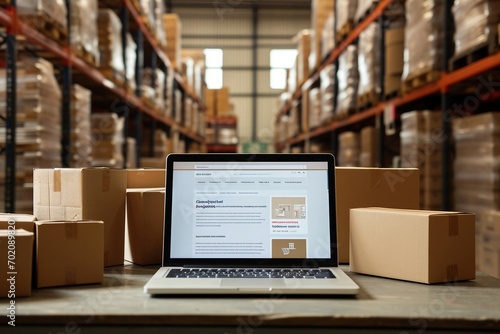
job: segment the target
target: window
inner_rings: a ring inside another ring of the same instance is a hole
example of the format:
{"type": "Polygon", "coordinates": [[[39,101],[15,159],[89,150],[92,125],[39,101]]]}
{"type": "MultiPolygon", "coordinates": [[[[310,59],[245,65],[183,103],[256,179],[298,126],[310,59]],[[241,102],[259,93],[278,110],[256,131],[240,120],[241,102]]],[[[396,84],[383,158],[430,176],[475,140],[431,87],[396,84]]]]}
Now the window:
{"type": "Polygon", "coordinates": [[[222,49],[204,49],[205,61],[206,65],[205,76],[205,81],[209,89],[218,89],[222,88],[223,84],[223,75],[222,71],[223,63],[223,53],[222,49]]]}
{"type": "Polygon", "coordinates": [[[286,70],[291,68],[294,64],[297,54],[297,49],[274,49],[270,51],[270,85],[271,89],[286,89],[286,70]]]}

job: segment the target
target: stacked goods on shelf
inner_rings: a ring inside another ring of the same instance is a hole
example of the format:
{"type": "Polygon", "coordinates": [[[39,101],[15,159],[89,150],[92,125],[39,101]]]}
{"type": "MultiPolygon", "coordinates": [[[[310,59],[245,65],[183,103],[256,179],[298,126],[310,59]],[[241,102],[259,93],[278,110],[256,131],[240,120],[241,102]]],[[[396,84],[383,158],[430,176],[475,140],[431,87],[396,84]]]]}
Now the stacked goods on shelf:
{"type": "Polygon", "coordinates": [[[166,91],[165,100],[165,107],[163,111],[164,116],[166,116],[170,118],[172,118],[174,114],[174,90],[175,82],[174,71],[170,70],[167,70],[166,72],[165,93],[166,91]]]}
{"type": "Polygon", "coordinates": [[[336,41],[338,42],[343,40],[353,30],[354,26],[354,20],[358,4],[358,0],[337,0],[336,8],[337,12],[337,32],[336,41]]]}
{"type": "Polygon", "coordinates": [[[71,17],[71,25],[70,29],[71,33],[71,48],[75,53],[89,64],[95,67],[99,67],[99,51],[97,25],[98,1],[94,0],[85,1],[81,0],[72,0],[70,5],[71,17]]]}
{"type": "Polygon", "coordinates": [[[371,126],[367,126],[360,130],[360,155],[359,162],[361,167],[373,167],[377,166],[377,131],[375,127],[371,126]]]}
{"type": "Polygon", "coordinates": [[[288,125],[289,123],[289,128],[288,135],[289,133],[289,138],[292,138],[296,136],[300,133],[300,127],[299,120],[300,122],[299,113],[299,104],[297,103],[293,103],[290,109],[289,114],[288,125]]]}
{"type": "Polygon", "coordinates": [[[358,88],[357,107],[360,108],[374,106],[378,103],[381,91],[380,82],[380,78],[381,74],[380,70],[381,66],[381,45],[382,39],[380,25],[376,22],[372,22],[366,29],[359,34],[358,52],[359,83],[358,88]]]}
{"type": "MultiPolygon", "coordinates": [[[[315,141],[310,143],[309,152],[312,153],[332,153],[331,148],[328,143],[323,142],[319,141],[320,142],[315,141]]],[[[297,152],[300,153],[302,152],[297,152]]]]}
{"type": "Polygon", "coordinates": [[[475,248],[480,252],[477,252],[478,257],[477,258],[478,270],[489,275],[500,278],[500,211],[485,211],[480,218],[481,223],[480,226],[479,235],[476,239],[478,243],[475,248]]]}
{"type": "Polygon", "coordinates": [[[294,63],[287,73],[287,84],[286,82],[287,90],[286,90],[290,95],[291,97],[297,88],[297,68],[298,54],[295,59],[294,63]]]}
{"type": "Polygon", "coordinates": [[[86,167],[91,166],[92,139],[91,130],[91,123],[90,119],[91,115],[91,91],[79,85],[74,84],[72,88],[71,103],[71,137],[70,141],[71,147],[71,157],[70,161],[71,167],[86,167]]]}
{"type": "MultiPolygon", "coordinates": [[[[237,116],[224,116],[222,117],[209,118],[207,124],[206,133],[205,137],[206,137],[207,144],[218,145],[238,145],[237,126],[237,116]]],[[[280,131],[289,131],[286,129],[280,129],[280,131]]],[[[288,134],[283,132],[282,135],[285,136],[288,134]]],[[[286,125],[286,122],[282,123],[286,125]]]]}
{"type": "Polygon", "coordinates": [[[347,167],[354,167],[359,166],[360,148],[360,142],[359,133],[348,131],[341,133],[338,137],[339,144],[338,155],[337,160],[338,166],[347,167]]]}
{"type": "Polygon", "coordinates": [[[404,83],[403,88],[403,93],[409,92],[426,84],[439,79],[442,68],[444,47],[445,24],[443,20],[443,13],[445,9],[445,0],[407,0],[406,5],[405,49],[403,79],[404,83]]]}
{"type": "Polygon", "coordinates": [[[500,113],[492,112],[453,120],[453,134],[455,142],[454,181],[455,188],[454,192],[455,208],[458,210],[475,213],[479,216],[484,212],[490,210],[500,210],[500,164],[498,158],[500,151],[500,113]]]}
{"type": "Polygon", "coordinates": [[[229,89],[226,87],[219,89],[205,89],[205,102],[207,110],[207,116],[227,116],[232,114],[232,108],[229,99],[229,89]]]}
{"type": "MultiPolygon", "coordinates": [[[[452,9],[455,23],[455,31],[454,35],[455,47],[455,55],[459,55],[467,52],[477,47],[486,45],[492,47],[496,50],[498,43],[496,39],[498,34],[498,24],[500,21],[500,8],[497,1],[491,0],[478,0],[474,1],[456,0],[453,5],[452,9]]],[[[491,54],[492,49],[488,48],[491,54]]]]}
{"type": "Polygon", "coordinates": [[[172,64],[175,69],[179,69],[181,65],[181,31],[182,27],[181,22],[177,14],[164,14],[162,17],[163,25],[165,32],[167,40],[167,55],[172,64]]]}
{"type": "Polygon", "coordinates": [[[155,35],[156,35],[156,29],[155,11],[156,1],[152,0],[139,0],[139,2],[140,8],[142,12],[142,16],[146,19],[143,21],[147,28],[149,32],[155,35]]]}
{"type": "Polygon", "coordinates": [[[194,63],[193,65],[192,78],[188,79],[191,80],[189,86],[193,88],[193,91],[195,95],[201,98],[203,97],[204,90],[205,74],[205,55],[202,49],[182,49],[181,52],[182,58],[187,57],[191,58],[194,63]]]}
{"type": "Polygon", "coordinates": [[[441,113],[426,110],[409,112],[401,114],[401,123],[402,129],[400,133],[401,145],[401,167],[405,168],[410,167],[419,168],[420,172],[420,208],[427,210],[440,210],[442,206],[441,188],[442,182],[442,126],[441,113]]]}
{"type": "Polygon", "coordinates": [[[127,153],[126,154],[126,158],[125,167],[128,168],[137,168],[137,143],[136,139],[131,137],[127,137],[126,140],[126,149],[127,153]]]}
{"type": "MultiPolygon", "coordinates": [[[[16,89],[17,93],[16,126],[16,168],[15,172],[16,178],[15,194],[16,198],[16,212],[23,213],[31,213],[33,208],[32,168],[45,167],[61,167],[61,118],[60,114],[62,94],[56,80],[52,64],[44,59],[35,59],[27,58],[17,63],[17,84],[16,89]]],[[[6,109],[6,88],[5,81],[1,80],[0,85],[0,113],[5,119],[6,109]]],[[[3,189],[5,177],[5,155],[0,155],[0,181],[3,189]]],[[[5,150],[6,128],[4,122],[0,130],[0,147],[5,150]]],[[[5,204],[4,197],[5,189],[0,190],[0,205],[5,204]]],[[[6,77],[5,69],[0,69],[1,77],[6,77]]],[[[1,207],[0,211],[5,211],[1,207]]]]}
{"type": "Polygon", "coordinates": [[[324,24],[323,29],[321,35],[321,59],[325,59],[330,52],[336,47],[335,34],[334,35],[335,23],[335,17],[332,12],[327,18],[324,24]]]}
{"type": "Polygon", "coordinates": [[[122,167],[124,162],[123,152],[124,136],[123,132],[124,122],[124,118],[120,118],[114,113],[92,113],[91,118],[93,140],[92,141],[92,165],[98,167],[122,167]]]}
{"type": "Polygon", "coordinates": [[[165,74],[162,70],[158,68],[154,69],[148,68],[144,68],[141,89],[143,101],[147,103],[152,109],[159,110],[165,110],[165,74]]]}
{"type": "MultiPolygon", "coordinates": [[[[289,133],[289,115],[281,115],[279,119],[275,125],[275,133],[274,142],[281,143],[285,141],[290,138],[289,133]]],[[[211,143],[215,142],[215,130],[207,127],[206,132],[205,138],[207,143],[211,143]]]]}
{"type": "Polygon", "coordinates": [[[181,50],[181,72],[184,80],[189,87],[193,87],[194,81],[194,59],[190,56],[185,55],[183,51],[185,50],[181,50]]]}
{"type": "Polygon", "coordinates": [[[190,128],[192,127],[193,119],[193,101],[191,97],[187,96],[186,96],[184,100],[184,109],[183,126],[186,128],[190,128]]]}
{"type": "Polygon", "coordinates": [[[308,120],[309,128],[312,129],[321,125],[322,107],[321,91],[319,87],[316,87],[309,90],[308,116],[308,120]]]}
{"type": "Polygon", "coordinates": [[[46,0],[18,0],[16,3],[16,11],[20,18],[32,28],[40,32],[61,44],[66,45],[68,33],[67,24],[67,8],[64,0],[44,1],[46,0]]]}
{"type": "Polygon", "coordinates": [[[311,6],[311,30],[310,32],[311,36],[310,40],[311,44],[310,49],[309,64],[309,68],[311,72],[321,63],[322,55],[321,48],[322,34],[325,22],[328,18],[334,11],[334,0],[313,0],[311,6]]]}
{"type": "Polygon", "coordinates": [[[359,84],[358,55],[357,45],[349,45],[339,57],[338,62],[339,67],[337,73],[338,90],[336,108],[336,118],[344,118],[353,113],[356,109],[358,84],[359,84]]]}
{"type": "Polygon", "coordinates": [[[404,51],[404,28],[393,28],[385,30],[385,64],[384,87],[384,97],[388,98],[398,95],[400,90],[404,64],[403,65],[404,51]]]}
{"type": "Polygon", "coordinates": [[[297,44],[297,50],[298,50],[296,62],[296,85],[299,86],[303,84],[305,80],[309,77],[309,59],[311,43],[310,42],[310,30],[304,29],[297,33],[297,35],[293,38],[293,42],[297,44]]]}
{"type": "Polygon", "coordinates": [[[310,123],[309,125],[310,119],[310,110],[311,106],[310,101],[310,90],[305,90],[307,91],[304,91],[299,101],[293,101],[293,103],[299,103],[300,121],[300,128],[302,132],[306,132],[310,130],[310,123]]]}
{"type": "Polygon", "coordinates": [[[154,0],[154,22],[155,32],[157,40],[162,48],[166,48],[167,43],[167,39],[164,27],[162,18],[163,16],[166,12],[165,1],[163,0],[154,0]]]}
{"type": "Polygon", "coordinates": [[[173,117],[175,121],[179,124],[181,124],[183,115],[182,116],[183,102],[183,93],[179,89],[175,89],[174,96],[173,95],[174,100],[173,117]]]}
{"type": "Polygon", "coordinates": [[[98,20],[98,38],[100,58],[100,71],[109,79],[119,85],[123,85],[125,81],[125,72],[122,49],[123,49],[121,33],[122,27],[121,21],[113,11],[109,9],[99,9],[98,20]]]}
{"type": "Polygon", "coordinates": [[[354,22],[360,22],[366,15],[378,2],[378,0],[357,0],[357,7],[354,18],[354,22]]]}
{"type": "Polygon", "coordinates": [[[329,64],[320,71],[320,76],[321,104],[322,110],[321,108],[320,122],[323,124],[330,121],[334,119],[335,103],[335,64],[329,64]]]}
{"type": "Polygon", "coordinates": [[[136,90],[135,68],[137,55],[136,51],[137,45],[133,39],[131,33],[126,34],[127,38],[125,51],[126,53],[126,71],[127,87],[132,91],[136,90]]]}
{"type": "Polygon", "coordinates": [[[172,143],[165,132],[157,128],[151,135],[151,130],[147,129],[144,133],[141,150],[141,157],[149,157],[164,158],[168,153],[172,152],[172,143]],[[153,141],[152,152],[150,142],[151,138],[153,141]]]}

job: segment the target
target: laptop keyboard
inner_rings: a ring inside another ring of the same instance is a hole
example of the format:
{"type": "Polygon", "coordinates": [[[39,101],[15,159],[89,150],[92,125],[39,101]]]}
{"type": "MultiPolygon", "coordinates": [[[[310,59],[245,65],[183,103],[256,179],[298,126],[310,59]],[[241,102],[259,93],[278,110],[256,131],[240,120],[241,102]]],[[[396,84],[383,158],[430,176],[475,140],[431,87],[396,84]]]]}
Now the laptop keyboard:
{"type": "Polygon", "coordinates": [[[327,269],[235,269],[231,268],[225,269],[204,269],[206,268],[198,269],[190,269],[184,268],[182,269],[173,269],[168,272],[167,278],[283,278],[294,279],[298,278],[313,279],[333,279],[335,277],[331,271],[327,269]]]}

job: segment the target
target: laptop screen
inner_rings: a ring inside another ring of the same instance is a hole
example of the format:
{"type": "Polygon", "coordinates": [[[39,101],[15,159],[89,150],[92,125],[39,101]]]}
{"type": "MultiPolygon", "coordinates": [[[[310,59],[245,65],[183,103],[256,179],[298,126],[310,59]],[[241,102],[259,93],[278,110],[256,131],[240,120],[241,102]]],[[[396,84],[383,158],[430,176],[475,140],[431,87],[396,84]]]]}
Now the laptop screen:
{"type": "Polygon", "coordinates": [[[175,159],[170,162],[171,174],[171,189],[170,208],[167,204],[166,217],[166,232],[169,236],[167,253],[170,259],[258,260],[273,259],[286,260],[320,259],[329,260],[337,254],[332,254],[332,217],[331,203],[335,203],[331,188],[333,176],[331,162],[326,159],[318,159],[321,155],[248,155],[248,159],[242,159],[242,155],[233,155],[233,159],[229,159],[227,154],[220,159],[216,159],[210,154],[210,160],[205,159],[184,161],[175,159]],[[301,156],[300,160],[292,156],[301,156]]]}

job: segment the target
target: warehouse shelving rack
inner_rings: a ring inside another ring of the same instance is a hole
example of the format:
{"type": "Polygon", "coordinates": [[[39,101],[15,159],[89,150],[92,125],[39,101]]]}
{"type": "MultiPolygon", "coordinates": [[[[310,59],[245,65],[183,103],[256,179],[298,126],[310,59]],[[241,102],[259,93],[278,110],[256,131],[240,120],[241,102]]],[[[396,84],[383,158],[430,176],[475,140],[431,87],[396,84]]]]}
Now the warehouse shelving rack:
{"type": "MultiPolygon", "coordinates": [[[[6,32],[2,42],[5,46],[5,65],[6,69],[7,105],[5,122],[6,128],[6,142],[5,153],[6,157],[5,182],[5,212],[15,212],[16,131],[16,83],[17,35],[23,36],[27,41],[36,45],[48,53],[62,65],[62,90],[63,94],[62,113],[62,167],[69,167],[70,127],[70,120],[69,105],[73,71],[83,75],[88,80],[114,98],[119,99],[131,109],[137,109],[135,135],[138,150],[140,150],[142,138],[142,115],[146,115],[152,120],[154,128],[158,124],[166,130],[174,129],[187,140],[199,143],[204,146],[204,138],[179,124],[174,117],[167,117],[160,114],[141,100],[139,91],[131,92],[108,79],[105,75],[72,52],[69,46],[63,46],[34,29],[18,17],[16,9],[16,0],[10,0],[9,4],[0,9],[0,24],[6,28],[6,32]]],[[[150,33],[132,0],[110,0],[105,3],[115,3],[119,7],[123,28],[122,32],[123,56],[125,61],[126,34],[129,27],[129,16],[136,26],[137,50],[137,59],[142,59],[144,55],[143,35],[154,51],[153,56],[161,60],[166,70],[174,72],[174,89],[179,88],[184,97],[188,96],[198,103],[199,109],[202,113],[205,109],[201,100],[184,81],[181,75],[174,70],[170,61],[160,46],[155,36],[150,33]]],[[[69,0],[65,0],[68,11],[68,33],[70,20],[69,0]]],[[[136,79],[139,86],[142,67],[138,74],[136,70],[136,79]]],[[[151,137],[150,146],[154,145],[151,137]]]]}
{"type": "MultiPolygon", "coordinates": [[[[303,145],[308,148],[309,140],[330,134],[333,138],[331,143],[336,143],[336,137],[337,133],[368,120],[375,120],[379,123],[378,148],[378,166],[384,167],[383,157],[384,145],[384,112],[400,113],[409,110],[412,105],[427,98],[435,96],[439,98],[442,115],[443,139],[442,144],[442,201],[443,210],[451,210],[451,179],[452,161],[450,149],[451,133],[451,126],[450,117],[454,116],[452,111],[453,97],[450,91],[456,85],[492,70],[500,66],[500,53],[495,53],[473,62],[457,70],[449,71],[448,62],[451,56],[451,49],[450,44],[452,40],[451,29],[452,19],[451,12],[452,0],[445,0],[446,9],[443,14],[443,19],[446,24],[444,37],[446,45],[442,61],[444,70],[440,74],[439,79],[414,90],[406,94],[385,100],[385,99],[369,109],[357,112],[342,120],[335,120],[275,144],[276,151],[281,151],[294,145],[303,145]]],[[[306,91],[318,83],[319,79],[319,72],[328,65],[336,62],[339,56],[348,46],[356,41],[360,34],[369,24],[378,20],[383,28],[383,16],[386,9],[399,0],[380,0],[373,9],[326,58],[311,74],[307,80],[293,92],[291,99],[278,110],[275,121],[279,122],[280,117],[288,113],[295,101],[299,100],[306,91]]],[[[493,92],[488,100],[494,100],[500,98],[500,92],[493,92]]],[[[332,151],[336,153],[336,145],[332,145],[332,151]]]]}

